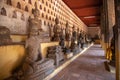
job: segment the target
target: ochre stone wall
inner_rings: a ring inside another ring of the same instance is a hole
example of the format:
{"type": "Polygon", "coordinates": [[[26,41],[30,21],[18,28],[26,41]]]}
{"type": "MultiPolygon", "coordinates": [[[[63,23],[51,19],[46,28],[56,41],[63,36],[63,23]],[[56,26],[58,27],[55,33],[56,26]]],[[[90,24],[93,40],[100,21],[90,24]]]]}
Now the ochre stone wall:
{"type": "Polygon", "coordinates": [[[54,25],[55,23],[54,21],[57,15],[58,17],[59,18],[61,27],[65,27],[66,21],[68,21],[70,26],[73,27],[73,25],[74,25],[84,31],[87,32],[87,28],[85,24],[70,10],[62,0],[0,0],[0,11],[6,12],[5,16],[4,14],[0,14],[0,26],[5,26],[9,28],[11,32],[11,34],[27,34],[28,32],[29,25],[28,20],[28,18],[33,16],[33,10],[35,7],[35,5],[37,5],[37,9],[38,8],[40,12],[40,16],[39,16],[41,19],[42,23],[42,27],[44,30],[45,31],[49,31],[49,27],[54,25]]]}
{"type": "Polygon", "coordinates": [[[28,37],[29,36],[23,35],[12,35],[10,36],[13,42],[25,42],[28,37]]]}
{"type": "Polygon", "coordinates": [[[0,80],[4,80],[3,79],[10,76],[13,69],[14,69],[18,66],[19,66],[23,59],[25,55],[25,49],[23,45],[8,45],[4,46],[0,46],[0,80]]]}
{"type": "MultiPolygon", "coordinates": [[[[11,76],[11,72],[17,67],[19,66],[27,53],[26,54],[26,50],[24,46],[25,45],[21,45],[19,44],[17,45],[12,45],[0,46],[0,80],[4,80],[3,79],[8,77],[11,76]]],[[[46,57],[47,53],[47,47],[52,46],[58,45],[60,43],[56,42],[50,42],[48,43],[42,43],[40,44],[41,48],[41,52],[43,57],[46,57]]]]}

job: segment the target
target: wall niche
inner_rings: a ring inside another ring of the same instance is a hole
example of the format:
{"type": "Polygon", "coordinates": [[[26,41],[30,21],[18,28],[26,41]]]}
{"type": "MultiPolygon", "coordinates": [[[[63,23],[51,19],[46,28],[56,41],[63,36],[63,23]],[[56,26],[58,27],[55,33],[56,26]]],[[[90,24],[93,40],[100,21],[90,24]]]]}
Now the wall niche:
{"type": "Polygon", "coordinates": [[[19,1],[17,4],[17,8],[21,9],[21,5],[19,1]]]}
{"type": "Polygon", "coordinates": [[[28,3],[31,4],[32,4],[31,0],[28,0],[28,3]]]}
{"type": "Polygon", "coordinates": [[[6,16],[7,16],[7,13],[5,8],[3,8],[5,7],[1,8],[1,10],[0,14],[6,16]]]}
{"type": "Polygon", "coordinates": [[[6,4],[8,5],[12,5],[12,4],[11,0],[7,0],[6,4]]]}
{"type": "Polygon", "coordinates": [[[25,6],[25,11],[29,12],[27,11],[29,11],[27,6],[25,6]]]}

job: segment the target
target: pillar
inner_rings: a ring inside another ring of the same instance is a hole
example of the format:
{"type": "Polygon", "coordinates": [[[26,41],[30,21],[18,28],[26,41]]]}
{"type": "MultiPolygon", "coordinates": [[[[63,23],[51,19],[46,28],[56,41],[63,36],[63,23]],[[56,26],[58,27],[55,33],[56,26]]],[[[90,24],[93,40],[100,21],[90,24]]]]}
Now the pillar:
{"type": "Polygon", "coordinates": [[[115,24],[115,11],[114,7],[115,9],[114,4],[114,0],[103,0],[103,5],[101,9],[101,21],[102,19],[101,24],[101,30],[102,36],[103,40],[102,38],[103,43],[103,47],[105,51],[106,55],[106,58],[109,58],[109,55],[107,51],[110,46],[111,40],[113,36],[113,27],[115,24]]]}
{"type": "MultiPolygon", "coordinates": [[[[115,6],[114,6],[114,0],[107,0],[107,14],[108,14],[108,31],[109,33],[108,33],[109,35],[108,35],[108,48],[111,48],[110,44],[111,45],[111,42],[112,42],[112,44],[114,44],[114,40],[111,39],[114,38],[113,27],[115,25],[115,6]]],[[[113,49],[112,52],[113,53],[112,56],[110,56],[110,53],[108,53],[109,59],[110,60],[110,63],[111,65],[115,66],[115,55],[114,55],[115,53],[113,49]]],[[[114,47],[114,45],[113,46],[114,47]]],[[[109,52],[109,51],[108,52],[109,52]]]]}
{"type": "Polygon", "coordinates": [[[108,9],[107,0],[103,0],[103,4],[101,12],[102,12],[101,16],[102,14],[101,18],[102,17],[101,21],[102,20],[101,24],[102,22],[101,26],[102,38],[103,47],[105,51],[105,55],[107,59],[107,50],[109,42],[109,30],[108,21],[109,23],[108,18],[108,9]]]}
{"type": "Polygon", "coordinates": [[[116,29],[115,43],[115,47],[116,61],[116,80],[120,80],[120,0],[114,0],[115,2],[115,14],[116,26],[115,31],[116,29]]]}

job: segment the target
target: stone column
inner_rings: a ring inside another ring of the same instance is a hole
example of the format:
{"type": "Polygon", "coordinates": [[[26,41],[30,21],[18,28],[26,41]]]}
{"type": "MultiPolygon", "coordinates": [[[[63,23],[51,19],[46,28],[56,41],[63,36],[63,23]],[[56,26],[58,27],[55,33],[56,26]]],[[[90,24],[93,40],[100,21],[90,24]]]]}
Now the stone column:
{"type": "Polygon", "coordinates": [[[103,20],[102,18],[103,22],[102,20],[103,24],[102,22],[102,31],[103,29],[102,34],[102,36],[103,40],[102,38],[103,42],[103,47],[105,51],[105,55],[107,59],[107,50],[109,42],[109,32],[108,19],[108,9],[107,0],[103,0],[103,4],[102,13],[103,20]]]}
{"type": "MultiPolygon", "coordinates": [[[[113,46],[114,40],[113,41],[114,38],[113,27],[115,24],[115,11],[114,0],[106,0],[107,9],[107,13],[108,15],[107,16],[108,20],[107,18],[108,22],[108,30],[107,28],[108,34],[108,48],[111,48],[111,43],[113,48],[113,46]],[[112,40],[112,38],[113,38],[113,39],[112,40]]],[[[115,54],[113,49],[112,50],[112,56],[110,59],[110,55],[108,52],[108,59],[111,60],[112,58],[112,61],[110,63],[113,65],[115,65],[115,58],[114,54],[115,54]]],[[[107,50],[108,50],[108,49],[107,48],[107,50]]]]}
{"type": "Polygon", "coordinates": [[[107,50],[110,46],[110,43],[113,36],[112,28],[115,24],[115,13],[114,9],[115,11],[114,6],[114,0],[103,0],[103,6],[101,8],[101,21],[102,19],[101,24],[101,35],[103,36],[100,36],[104,39],[102,39],[103,43],[102,41],[103,45],[103,47],[105,51],[106,55],[106,58],[110,57],[109,56],[109,54],[107,54],[107,50]]]}
{"type": "Polygon", "coordinates": [[[114,28],[112,28],[115,24],[115,13],[114,0],[107,0],[107,4],[108,16],[108,20],[109,34],[109,41],[110,43],[112,36],[113,38],[113,30],[112,29],[114,28]]]}
{"type": "Polygon", "coordinates": [[[115,42],[115,46],[116,60],[116,80],[120,80],[120,0],[114,0],[115,2],[115,14],[116,20],[115,18],[116,22],[116,26],[115,30],[116,30],[115,42]]]}

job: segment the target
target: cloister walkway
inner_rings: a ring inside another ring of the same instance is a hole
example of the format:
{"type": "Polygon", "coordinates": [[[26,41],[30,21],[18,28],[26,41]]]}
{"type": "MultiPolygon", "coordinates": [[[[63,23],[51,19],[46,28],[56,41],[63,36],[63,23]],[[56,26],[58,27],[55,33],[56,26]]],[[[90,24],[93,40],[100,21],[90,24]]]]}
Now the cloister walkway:
{"type": "Polygon", "coordinates": [[[104,52],[101,47],[100,45],[94,45],[92,46],[86,51],[73,61],[66,67],[51,79],[52,80],[115,80],[115,73],[111,73],[106,70],[104,65],[104,61],[106,61],[105,57],[104,56],[104,52]]]}

